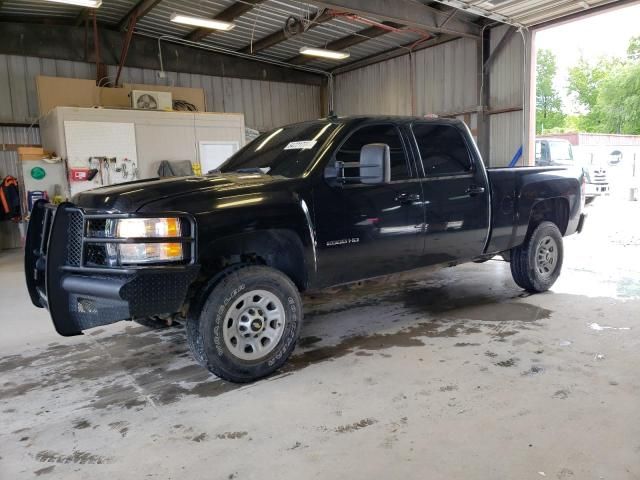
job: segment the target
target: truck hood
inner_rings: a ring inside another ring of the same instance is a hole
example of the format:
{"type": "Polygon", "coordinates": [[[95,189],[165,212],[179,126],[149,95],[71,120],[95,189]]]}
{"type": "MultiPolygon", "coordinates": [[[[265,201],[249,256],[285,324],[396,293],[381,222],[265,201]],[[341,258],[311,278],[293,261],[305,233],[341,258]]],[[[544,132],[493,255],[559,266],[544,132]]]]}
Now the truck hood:
{"type": "Polygon", "coordinates": [[[209,195],[220,197],[249,193],[257,187],[262,187],[266,184],[287,181],[285,177],[249,173],[228,173],[205,176],[192,176],[186,177],[156,178],[131,182],[89,190],[78,194],[73,197],[72,202],[81,208],[120,212],[135,212],[148,203],[200,191],[209,195]]]}

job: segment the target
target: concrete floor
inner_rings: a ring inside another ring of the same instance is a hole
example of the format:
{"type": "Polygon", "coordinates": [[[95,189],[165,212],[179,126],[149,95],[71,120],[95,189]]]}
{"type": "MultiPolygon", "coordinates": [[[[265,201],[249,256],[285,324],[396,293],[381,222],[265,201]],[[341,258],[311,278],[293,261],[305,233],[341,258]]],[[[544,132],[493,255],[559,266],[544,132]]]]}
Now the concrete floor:
{"type": "Polygon", "coordinates": [[[155,331],[124,322],[69,339],[56,336],[45,312],[30,307],[23,284],[19,252],[0,255],[0,301],[3,327],[0,344],[0,478],[91,479],[137,478],[184,479],[414,478],[427,479],[640,479],[640,246],[640,205],[606,200],[592,206],[584,234],[566,239],[565,270],[552,292],[528,297],[512,283],[508,265],[500,261],[396,277],[393,282],[369,282],[354,288],[323,292],[306,300],[306,322],[298,351],[279,375],[244,387],[222,382],[195,365],[188,353],[181,327],[155,331]]]}

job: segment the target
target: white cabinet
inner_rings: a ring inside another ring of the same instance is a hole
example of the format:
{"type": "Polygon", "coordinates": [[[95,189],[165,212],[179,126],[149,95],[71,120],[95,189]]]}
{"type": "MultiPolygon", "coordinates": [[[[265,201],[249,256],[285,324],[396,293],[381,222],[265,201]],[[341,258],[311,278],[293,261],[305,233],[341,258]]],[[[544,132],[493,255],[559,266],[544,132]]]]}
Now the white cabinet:
{"type": "Polygon", "coordinates": [[[42,145],[45,150],[54,151],[66,161],[68,174],[74,169],[96,169],[101,162],[95,158],[111,158],[92,180],[72,181],[65,186],[69,194],[107,184],[155,177],[161,160],[187,160],[197,165],[202,161],[206,173],[207,166],[223,160],[214,157],[228,155],[245,144],[244,116],[240,114],[219,113],[173,112],[96,108],[57,107],[40,121],[42,145]],[[223,148],[207,148],[206,145],[219,145],[223,148]],[[201,154],[208,156],[200,159],[201,154]]]}

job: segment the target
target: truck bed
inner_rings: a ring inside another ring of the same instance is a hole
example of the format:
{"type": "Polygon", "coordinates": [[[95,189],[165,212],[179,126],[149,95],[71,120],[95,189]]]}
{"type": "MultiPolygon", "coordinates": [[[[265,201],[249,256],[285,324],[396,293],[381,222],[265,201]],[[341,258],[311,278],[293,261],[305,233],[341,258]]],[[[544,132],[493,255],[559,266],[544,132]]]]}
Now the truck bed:
{"type": "Polygon", "coordinates": [[[491,207],[492,213],[491,234],[486,253],[497,253],[519,245],[524,241],[528,226],[530,213],[537,202],[556,198],[568,202],[569,223],[564,235],[573,234],[577,226],[577,219],[580,208],[580,199],[582,171],[573,167],[519,167],[505,168],[488,168],[487,172],[491,193],[491,207]]]}

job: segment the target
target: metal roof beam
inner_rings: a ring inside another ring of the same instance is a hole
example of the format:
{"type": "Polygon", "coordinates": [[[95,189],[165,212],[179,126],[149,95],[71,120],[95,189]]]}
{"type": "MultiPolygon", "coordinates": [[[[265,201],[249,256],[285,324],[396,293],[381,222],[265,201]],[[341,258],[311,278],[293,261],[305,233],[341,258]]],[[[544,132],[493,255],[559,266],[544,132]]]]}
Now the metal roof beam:
{"type": "MultiPolygon", "coordinates": [[[[361,30],[357,32],[328,43],[325,48],[331,50],[343,50],[350,47],[391,32],[391,30],[385,29],[377,26],[373,26],[361,30]]],[[[297,64],[297,65],[306,63],[313,60],[314,58],[301,54],[287,60],[287,63],[297,64]]],[[[402,28],[402,25],[392,22],[383,22],[383,25],[396,29],[402,28]]]]}
{"type": "MultiPolygon", "coordinates": [[[[278,31],[266,36],[252,44],[246,46],[238,51],[242,53],[255,53],[259,51],[264,50],[284,41],[291,37],[291,35],[287,35],[283,29],[279,29],[278,31]]],[[[330,12],[322,11],[317,13],[308,26],[307,26],[305,31],[312,29],[323,23],[325,23],[333,19],[333,15],[330,12]]]]}
{"type": "Polygon", "coordinates": [[[89,16],[93,9],[89,8],[83,8],[77,16],[73,22],[74,25],[77,26],[81,25],[85,20],[89,18],[89,16]]]}
{"type": "Polygon", "coordinates": [[[513,35],[517,30],[515,27],[509,27],[509,29],[504,33],[499,42],[486,60],[483,65],[483,70],[488,71],[489,67],[504,48],[507,44],[513,35]]]}
{"type": "Polygon", "coordinates": [[[354,13],[360,15],[390,21],[436,33],[440,33],[479,39],[481,30],[478,25],[450,16],[450,12],[444,11],[424,5],[414,0],[308,0],[312,3],[339,11],[354,13]]]}
{"type": "Polygon", "coordinates": [[[437,2],[463,11],[467,13],[480,16],[495,21],[508,24],[520,28],[523,26],[508,17],[481,7],[472,3],[470,4],[462,0],[436,0],[437,2]]]}
{"type": "Polygon", "coordinates": [[[117,24],[117,30],[124,31],[129,24],[131,19],[134,15],[138,21],[143,17],[149,13],[161,0],[139,0],[129,11],[117,24]]]}
{"type": "MultiPolygon", "coordinates": [[[[270,81],[320,85],[325,77],[317,73],[301,71],[288,67],[273,65],[260,61],[260,56],[250,60],[212,51],[208,49],[182,45],[167,40],[162,42],[163,67],[165,71],[223,77],[231,77],[270,81]]],[[[88,59],[84,46],[85,28],[65,25],[52,25],[17,23],[0,23],[0,55],[18,55],[83,62],[92,61],[93,57],[88,59]]],[[[158,52],[158,39],[151,36],[133,34],[127,58],[127,67],[155,70],[159,69],[158,52]]],[[[125,37],[121,32],[99,27],[100,31],[99,37],[101,63],[108,65],[118,65],[125,37]]]]}
{"type": "Polygon", "coordinates": [[[24,15],[26,16],[16,15],[2,15],[0,11],[0,22],[9,23],[39,24],[48,25],[73,25],[74,19],[46,16],[24,15]]]}
{"type": "MultiPolygon", "coordinates": [[[[231,5],[213,17],[213,19],[227,22],[231,22],[237,18],[252,10],[255,6],[263,2],[265,0],[242,0],[231,5]]],[[[213,33],[212,30],[204,28],[196,28],[184,37],[187,40],[196,42],[200,41],[211,33],[213,33]]]]}

